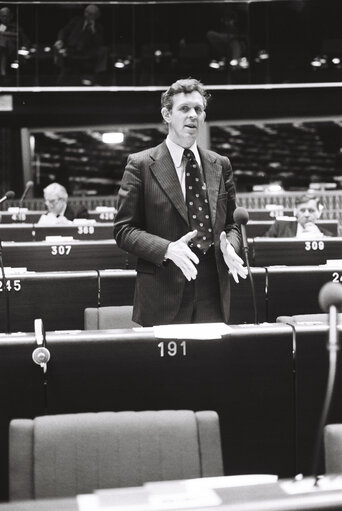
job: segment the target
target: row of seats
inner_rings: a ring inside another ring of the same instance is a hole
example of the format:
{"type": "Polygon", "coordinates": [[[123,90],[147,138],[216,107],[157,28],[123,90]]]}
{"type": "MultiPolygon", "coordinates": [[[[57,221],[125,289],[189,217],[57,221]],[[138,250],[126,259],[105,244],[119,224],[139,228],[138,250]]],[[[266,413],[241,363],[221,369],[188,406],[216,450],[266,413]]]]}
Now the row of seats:
{"type": "MultiPolygon", "coordinates": [[[[3,241],[43,241],[51,237],[64,236],[82,240],[113,239],[113,223],[107,222],[76,222],[71,225],[42,226],[36,224],[20,223],[0,224],[0,239],[3,241]]],[[[246,227],[247,236],[251,238],[263,236],[273,223],[273,220],[251,220],[246,227]]],[[[337,236],[339,227],[337,220],[317,220],[317,227],[328,230],[333,236],[337,236]]]]}
{"type": "MultiPolygon", "coordinates": [[[[47,330],[98,328],[98,323],[111,329],[122,325],[108,307],[115,307],[114,311],[121,312],[117,307],[132,306],[136,276],[135,270],[120,270],[31,272],[21,273],[13,272],[7,276],[6,283],[7,294],[0,290],[0,323],[2,331],[11,331],[32,332],[34,318],[42,318],[47,330]],[[89,321],[84,319],[84,309],[95,309],[99,307],[103,314],[107,311],[106,315],[94,320],[91,327],[89,321]]],[[[327,282],[341,282],[341,265],[337,260],[334,264],[318,266],[277,266],[251,269],[255,290],[258,322],[274,322],[279,315],[287,315],[315,313],[321,312],[317,297],[322,286],[327,282]]],[[[255,323],[250,279],[242,280],[237,284],[231,279],[231,305],[230,324],[255,323]]],[[[1,290],[4,283],[0,282],[1,290]]]]}
{"type": "MultiPolygon", "coordinates": [[[[162,410],[134,412],[107,412],[43,416],[32,419],[15,419],[11,421],[9,429],[9,500],[22,500],[74,496],[99,489],[138,486],[146,482],[175,480],[219,476],[223,475],[220,432],[218,415],[215,411],[162,410]]],[[[327,473],[342,473],[342,424],[333,424],[325,427],[325,456],[327,473]]]]}
{"type": "Polygon", "coordinates": [[[333,183],[336,189],[341,188],[341,164],[339,150],[339,146],[341,135],[341,126],[335,121],[320,121],[318,122],[263,123],[216,126],[211,127],[212,149],[229,157],[232,163],[239,191],[251,191],[253,185],[278,180],[285,189],[293,190],[307,188],[312,181],[333,183]]]}

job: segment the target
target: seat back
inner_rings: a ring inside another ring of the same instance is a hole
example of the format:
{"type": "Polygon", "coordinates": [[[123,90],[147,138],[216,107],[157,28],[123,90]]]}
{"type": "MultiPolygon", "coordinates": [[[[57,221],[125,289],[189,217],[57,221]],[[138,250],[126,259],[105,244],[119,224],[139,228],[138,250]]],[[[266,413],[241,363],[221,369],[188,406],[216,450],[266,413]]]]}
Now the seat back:
{"type": "Polygon", "coordinates": [[[129,305],[123,306],[112,306],[102,307],[86,308],[84,312],[84,329],[87,330],[111,329],[120,328],[130,328],[138,326],[138,324],[132,321],[133,306],[129,305]]]}
{"type": "Polygon", "coordinates": [[[324,431],[324,445],[325,465],[325,469],[326,473],[342,473],[342,424],[331,424],[325,426],[324,431]]]}
{"type": "Polygon", "coordinates": [[[82,413],[39,417],[32,419],[15,419],[11,421],[9,431],[9,488],[10,500],[18,500],[51,497],[63,497],[92,492],[96,489],[135,486],[140,485],[148,481],[169,480],[223,475],[223,469],[218,416],[215,411],[164,410],[160,411],[82,413]]]}

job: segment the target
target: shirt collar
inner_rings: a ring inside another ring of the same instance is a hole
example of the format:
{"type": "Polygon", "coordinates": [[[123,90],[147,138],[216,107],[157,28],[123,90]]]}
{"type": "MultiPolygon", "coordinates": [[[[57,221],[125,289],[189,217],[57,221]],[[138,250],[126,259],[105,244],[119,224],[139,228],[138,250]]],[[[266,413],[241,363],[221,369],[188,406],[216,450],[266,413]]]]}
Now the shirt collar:
{"type": "MultiPolygon", "coordinates": [[[[182,160],[183,156],[184,148],[175,143],[171,140],[169,136],[168,135],[165,141],[171,155],[173,161],[176,168],[181,166],[182,164],[182,160]]],[[[194,153],[196,160],[199,165],[201,165],[201,161],[196,141],[194,143],[189,149],[194,153]]]]}

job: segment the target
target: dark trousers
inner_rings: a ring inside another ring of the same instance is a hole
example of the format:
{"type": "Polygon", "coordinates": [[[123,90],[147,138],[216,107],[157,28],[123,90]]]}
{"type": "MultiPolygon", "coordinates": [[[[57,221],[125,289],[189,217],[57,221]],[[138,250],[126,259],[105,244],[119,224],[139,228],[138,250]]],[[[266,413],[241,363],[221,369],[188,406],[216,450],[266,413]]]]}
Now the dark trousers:
{"type": "Polygon", "coordinates": [[[198,272],[196,280],[186,281],[182,300],[179,311],[171,323],[175,324],[186,323],[223,322],[223,317],[220,302],[220,298],[218,277],[215,259],[214,247],[211,247],[207,253],[199,257],[200,261],[197,267],[198,272]]]}

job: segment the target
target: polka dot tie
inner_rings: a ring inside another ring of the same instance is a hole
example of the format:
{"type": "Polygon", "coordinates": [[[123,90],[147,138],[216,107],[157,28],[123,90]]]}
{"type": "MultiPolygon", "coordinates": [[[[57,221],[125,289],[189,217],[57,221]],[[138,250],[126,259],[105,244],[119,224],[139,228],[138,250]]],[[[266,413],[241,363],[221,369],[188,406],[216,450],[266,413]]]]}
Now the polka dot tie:
{"type": "Polygon", "coordinates": [[[204,255],[213,243],[213,236],[206,184],[205,184],[199,167],[192,151],[188,149],[184,149],[184,155],[186,163],[185,170],[186,202],[188,210],[188,214],[191,230],[198,230],[198,235],[189,244],[190,248],[195,248],[204,255]]]}

